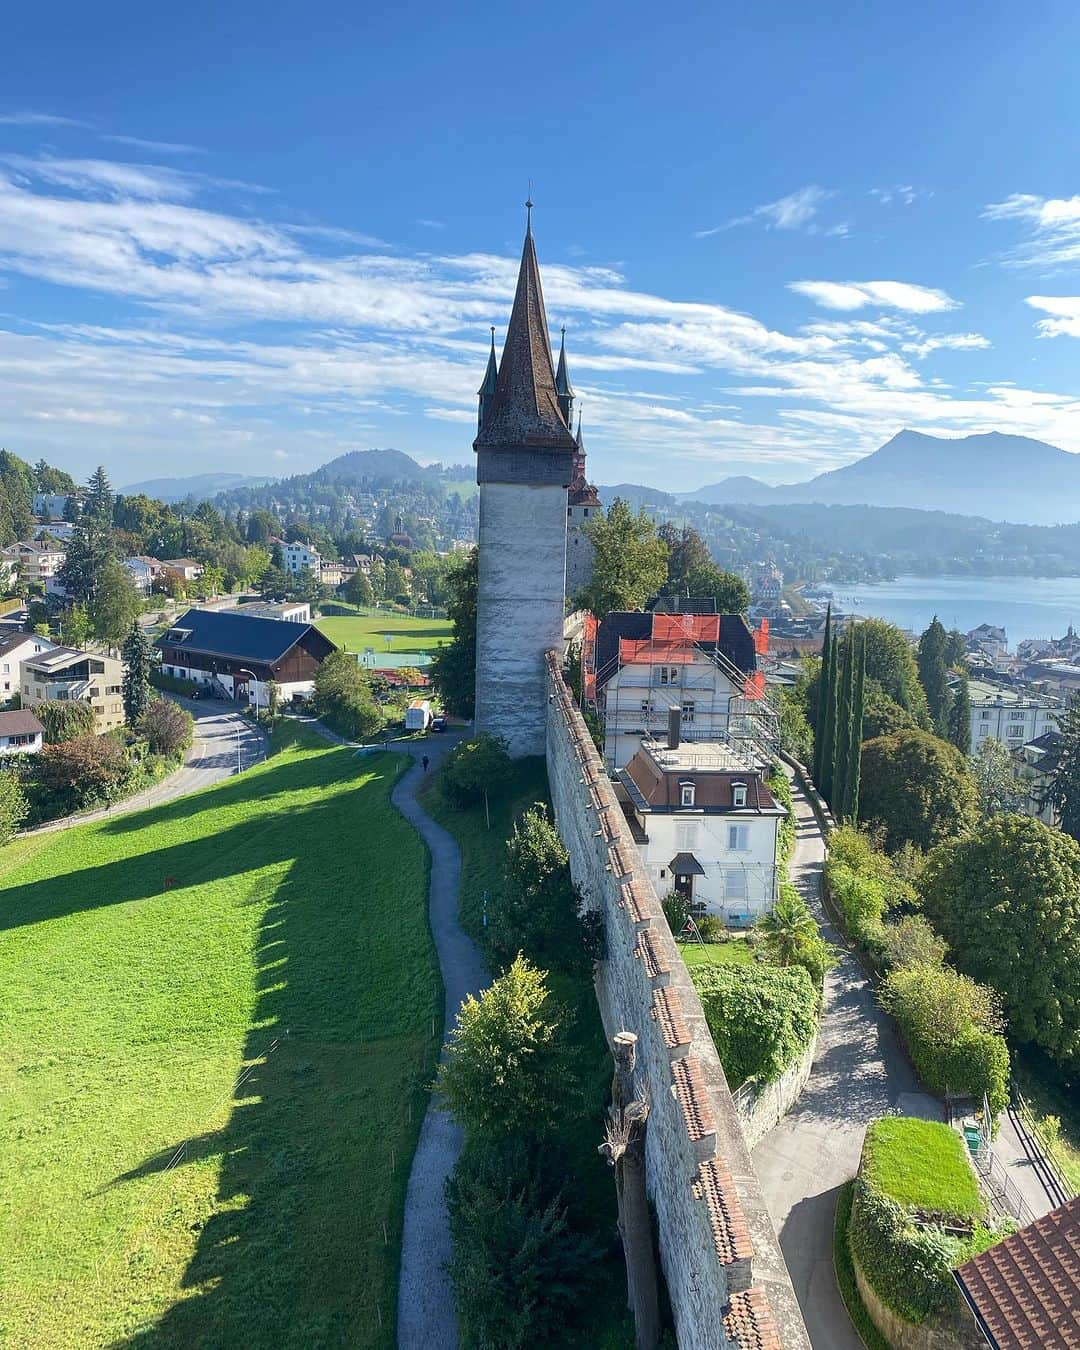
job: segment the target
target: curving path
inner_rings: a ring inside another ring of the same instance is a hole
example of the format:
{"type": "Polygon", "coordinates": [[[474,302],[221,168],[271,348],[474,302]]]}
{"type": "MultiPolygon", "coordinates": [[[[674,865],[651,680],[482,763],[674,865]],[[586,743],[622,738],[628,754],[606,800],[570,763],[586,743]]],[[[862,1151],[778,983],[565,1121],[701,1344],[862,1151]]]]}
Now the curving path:
{"type": "Polygon", "coordinates": [[[791,879],[811,909],[826,939],[840,951],[839,964],[826,978],[825,1005],[813,1068],[799,1101],[753,1151],[753,1160],[780,1242],[814,1350],[862,1350],[863,1343],[850,1323],[836,1284],[832,1260],[833,1223],[838,1189],[857,1172],[866,1124],[888,1112],[943,1120],[938,1101],[922,1091],[888,1017],[881,1011],[868,980],[824,910],[820,896],[825,843],[807,799],[796,781],[792,781],[797,827],[797,847],[790,866],[791,879]]]}
{"type": "MultiPolygon", "coordinates": [[[[444,1267],[452,1254],[444,1185],[462,1147],[462,1131],[433,1095],[424,1118],[407,1186],[398,1292],[398,1350],[432,1350],[457,1346],[458,1332],[453,1292],[444,1267]]],[[[466,995],[479,993],[490,981],[479,950],[460,928],[457,915],[461,860],[456,840],[426,814],[416,796],[425,776],[418,761],[396,784],[391,800],[423,837],[431,853],[429,916],[444,983],[444,1035],[449,1030],[466,995]]],[[[411,754],[416,762],[425,754],[431,759],[430,773],[461,736],[455,735],[395,744],[393,750],[411,754]]]]}

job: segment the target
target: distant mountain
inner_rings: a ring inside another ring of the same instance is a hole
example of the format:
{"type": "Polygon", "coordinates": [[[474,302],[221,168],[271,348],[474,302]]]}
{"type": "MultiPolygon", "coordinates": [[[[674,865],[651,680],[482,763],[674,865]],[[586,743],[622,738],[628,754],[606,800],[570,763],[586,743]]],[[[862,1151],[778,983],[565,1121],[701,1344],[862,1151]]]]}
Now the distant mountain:
{"type": "Polygon", "coordinates": [[[671,506],[676,504],[676,498],[670,494],[653,487],[630,483],[621,483],[616,485],[598,486],[597,491],[604,505],[608,506],[617,498],[624,499],[635,511],[641,506],[660,505],[671,506]]]}
{"type": "Polygon", "coordinates": [[[217,472],[181,478],[160,478],[127,485],[118,490],[126,495],[143,495],[166,502],[175,503],[191,497],[202,499],[211,497],[217,493],[241,487],[256,487],[275,481],[271,476],[254,476],[237,473],[217,472]]]}
{"type": "Polygon", "coordinates": [[[336,457],[305,477],[314,482],[357,483],[392,482],[411,479],[418,480],[438,475],[420,465],[408,455],[395,449],[371,449],[363,451],[352,451],[336,457]]]}
{"type": "Polygon", "coordinates": [[[1023,524],[1052,525],[1080,520],[1080,457],[1034,439],[993,432],[957,438],[942,438],[904,429],[878,450],[853,463],[801,483],[771,487],[751,478],[730,478],[687,495],[689,499],[720,504],[758,504],[812,502],[830,505],[863,505],[939,511],[1023,524]]]}

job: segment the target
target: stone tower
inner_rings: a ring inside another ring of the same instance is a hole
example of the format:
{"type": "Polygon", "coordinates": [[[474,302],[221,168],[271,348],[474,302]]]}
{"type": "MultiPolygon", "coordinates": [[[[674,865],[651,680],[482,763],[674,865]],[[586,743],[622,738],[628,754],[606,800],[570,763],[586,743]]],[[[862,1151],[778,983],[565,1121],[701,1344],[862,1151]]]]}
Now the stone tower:
{"type": "Polygon", "coordinates": [[[497,375],[491,357],[480,395],[479,428],[475,442],[479,491],[479,577],[475,730],[504,736],[514,757],[545,754],[546,695],[544,658],[547,651],[561,648],[563,639],[568,493],[578,448],[569,423],[571,395],[558,392],[528,202],[529,218],[511,316],[497,375]]]}
{"type": "Polygon", "coordinates": [[[594,485],[588,482],[586,474],[586,459],[579,412],[579,417],[573,473],[568,495],[566,566],[566,595],[572,599],[591,581],[593,566],[593,544],[585,525],[601,513],[601,503],[594,485]]]}

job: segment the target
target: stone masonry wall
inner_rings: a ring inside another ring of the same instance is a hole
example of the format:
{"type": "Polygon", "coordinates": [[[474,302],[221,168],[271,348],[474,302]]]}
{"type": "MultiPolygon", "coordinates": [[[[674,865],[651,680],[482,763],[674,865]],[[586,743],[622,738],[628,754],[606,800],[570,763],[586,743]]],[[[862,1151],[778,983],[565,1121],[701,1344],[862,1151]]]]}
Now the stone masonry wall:
{"type": "Polygon", "coordinates": [[[638,1065],[648,1089],[647,1178],[657,1220],[660,1253],[675,1318],[678,1343],[687,1350],[809,1350],[810,1344],[720,1062],[707,1029],[703,1010],[662,912],[659,898],[640,866],[637,852],[599,755],[561,675],[557,656],[548,654],[547,768],[557,823],[570,856],[571,874],[588,902],[605,916],[607,951],[596,978],[598,1002],[608,1037],[625,1028],[638,1036],[638,1065]]]}
{"type": "Polygon", "coordinates": [[[567,491],[564,486],[484,481],[480,486],[479,565],[475,729],[505,737],[513,757],[545,753],[545,660],[547,652],[561,644],[563,632],[567,491]]]}
{"type": "Polygon", "coordinates": [[[810,1074],[817,1045],[817,1034],[797,1061],[790,1065],[777,1080],[759,1086],[754,1085],[735,1094],[735,1103],[747,1148],[753,1150],[757,1144],[787,1113],[799,1098],[810,1074]]]}

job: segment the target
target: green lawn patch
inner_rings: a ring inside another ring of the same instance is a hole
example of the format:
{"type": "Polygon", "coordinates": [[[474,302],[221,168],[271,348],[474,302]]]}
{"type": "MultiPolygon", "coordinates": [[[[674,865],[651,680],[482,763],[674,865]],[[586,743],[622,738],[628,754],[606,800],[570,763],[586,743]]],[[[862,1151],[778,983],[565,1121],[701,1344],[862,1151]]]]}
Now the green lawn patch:
{"type": "Polygon", "coordinates": [[[753,963],[755,959],[754,950],[750,943],[742,939],[735,939],[727,942],[702,944],[695,942],[679,943],[679,949],[683,959],[688,968],[707,965],[717,965],[740,966],[753,963]]]}
{"type": "Polygon", "coordinates": [[[966,1159],[964,1142],[957,1132],[942,1123],[903,1117],[883,1117],[872,1123],[867,1129],[862,1169],[868,1183],[880,1192],[901,1205],[925,1212],[972,1220],[984,1212],[974,1171],[966,1159]]]}
{"type": "Polygon", "coordinates": [[[404,1189],[441,1032],[442,989],[427,921],[427,853],[388,798],[404,760],[389,754],[360,758],[284,721],[267,762],[202,792],[138,813],[12,844],[0,854],[0,1339],[13,1347],[147,1346],[392,1347],[404,1189]]]}
{"type": "MultiPolygon", "coordinates": [[[[370,646],[380,655],[389,652],[395,654],[432,651],[452,639],[452,625],[449,620],[417,618],[389,613],[356,612],[324,616],[317,620],[317,627],[337,645],[357,654],[370,646]],[[391,639],[389,647],[384,639],[387,634],[391,639]]],[[[338,609],[346,609],[345,605],[334,605],[338,609]]]]}

